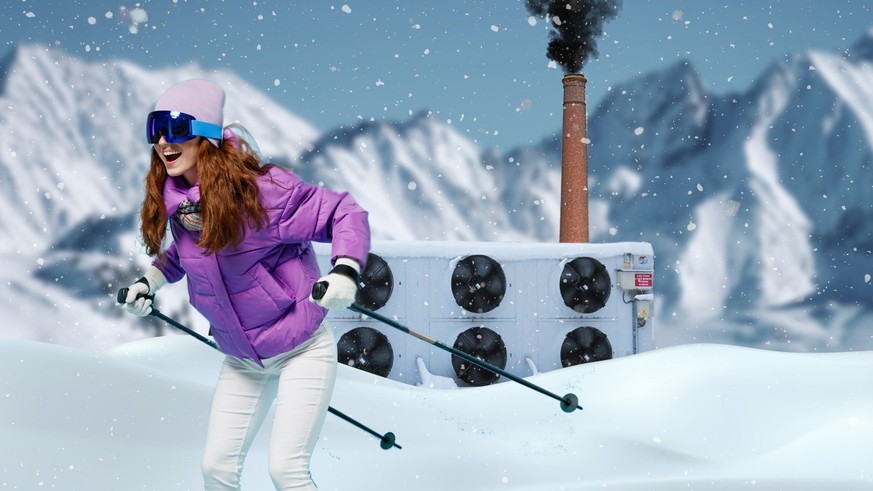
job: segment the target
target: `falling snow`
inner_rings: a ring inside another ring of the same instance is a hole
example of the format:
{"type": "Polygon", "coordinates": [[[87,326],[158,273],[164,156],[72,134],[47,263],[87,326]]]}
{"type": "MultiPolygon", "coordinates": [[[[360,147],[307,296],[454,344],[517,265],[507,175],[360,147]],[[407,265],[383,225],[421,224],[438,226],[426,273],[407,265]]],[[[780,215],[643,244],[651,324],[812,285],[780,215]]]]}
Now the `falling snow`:
{"type": "MultiPolygon", "coordinates": [[[[863,172],[835,167],[849,160],[832,156],[826,167],[820,164],[814,151],[792,152],[784,146],[785,134],[775,121],[764,149],[777,155],[778,174],[748,174],[762,170],[747,163],[764,161],[765,152],[745,156],[739,146],[732,152],[712,152],[723,142],[747,137],[735,132],[702,136],[678,119],[670,124],[649,113],[644,94],[656,93],[639,81],[671,73],[676,62],[687,60],[689,72],[699,76],[705,101],[710,105],[725,101],[725,111],[739,104],[723,97],[727,89],[750,101],[759,95],[750,87],[775,63],[784,68],[784,53],[797,53],[801,60],[811,50],[818,50],[795,76],[806,90],[804,103],[844,109],[823,119],[814,114],[796,115],[791,137],[817,147],[822,132],[835,141],[867,142],[869,121],[853,119],[850,127],[839,127],[840,121],[869,114],[869,100],[854,88],[871,86],[869,76],[847,52],[856,40],[863,41],[867,22],[856,7],[847,7],[835,17],[834,9],[821,9],[814,25],[786,14],[784,5],[742,9],[726,4],[673,10],[641,5],[609,26],[608,43],[602,44],[600,60],[588,72],[590,125],[599,131],[596,143],[589,150],[599,179],[592,182],[592,214],[598,240],[650,239],[668,245],[657,253],[667,257],[688,247],[689,236],[703,244],[699,261],[664,261],[663,277],[678,277],[694,269],[721,282],[696,287],[712,297],[721,290],[740,291],[730,262],[748,264],[767,263],[768,258],[797,262],[789,267],[779,264],[781,271],[802,267],[795,252],[817,245],[807,241],[780,241],[778,233],[760,224],[765,221],[803,231],[799,237],[839,236],[840,229],[821,230],[820,224],[839,224],[838,218],[863,209],[866,189],[858,191],[863,172]],[[617,167],[625,166],[638,178],[639,188],[620,196],[602,192],[617,167]],[[679,160],[652,177],[661,156],[681,155],[689,140],[699,144],[701,159],[679,160]],[[592,116],[611,113],[600,104],[608,93],[614,106],[626,108],[617,126],[605,127],[592,116]],[[755,254],[755,243],[786,246],[763,259],[755,254]],[[807,180],[822,185],[813,192],[794,194],[807,180]],[[635,136],[647,136],[645,150],[628,134],[631,127],[635,136]],[[801,212],[786,215],[785,197],[801,212]],[[823,175],[805,175],[801,169],[828,169],[823,175]],[[702,202],[711,203],[710,214],[698,214],[702,202]],[[838,184],[831,182],[831,174],[849,177],[838,184]],[[792,168],[786,164],[789,155],[800,163],[792,168]],[[665,212],[671,217],[660,224],[656,223],[665,212]],[[777,193],[765,196],[761,192],[776,189],[777,193]],[[661,214],[645,215],[653,207],[661,214]],[[762,186],[751,191],[741,185],[762,186]]],[[[438,8],[423,12],[410,8],[401,13],[369,6],[356,8],[355,16],[338,16],[336,10],[352,14],[349,4],[301,13],[276,4],[268,15],[262,2],[253,2],[234,12],[223,2],[192,10],[186,1],[175,0],[160,8],[137,3],[100,14],[98,10],[82,14],[80,5],[59,2],[51,16],[41,9],[15,11],[3,26],[9,40],[36,43],[42,53],[47,45],[67,50],[67,54],[42,65],[60,67],[65,57],[78,56],[98,63],[69,73],[101,73],[103,67],[126,71],[128,59],[147,73],[155,67],[188,67],[192,60],[208,64],[209,74],[240,73],[256,92],[268,92],[268,112],[281,115],[257,134],[277,154],[290,146],[288,134],[297,134],[297,127],[280,124],[295,116],[311,121],[328,135],[335,128],[361,121],[390,122],[394,128],[424,128],[411,121],[425,106],[432,110],[434,127],[449,124],[453,151],[461,144],[468,152],[449,152],[455,173],[458,157],[494,151],[496,164],[485,167],[489,179],[512,171],[530,171],[546,160],[554,165],[556,153],[532,157],[526,151],[548,152],[554,150],[552,135],[559,130],[562,111],[556,100],[559,66],[544,56],[550,19],[527,16],[523,9],[478,13],[476,1],[466,7],[475,21],[471,29],[438,8]],[[526,21],[531,29],[515,27],[526,21]]],[[[53,83],[58,99],[44,98],[55,108],[66,108],[65,100],[74,100],[83,87],[99,105],[82,114],[57,114],[63,120],[89,126],[94,118],[114,122],[119,130],[114,139],[127,134],[126,114],[117,112],[118,100],[131,107],[144,104],[144,91],[116,91],[112,84],[88,88],[82,78],[68,81],[77,87],[66,89],[54,72],[39,73],[33,96],[44,97],[46,84],[53,83]],[[97,111],[106,107],[116,112],[97,111]]],[[[451,179],[445,168],[437,181],[426,173],[443,164],[441,159],[425,158],[426,165],[410,165],[414,172],[392,176],[390,195],[426,200],[442,193],[435,216],[445,210],[457,211],[464,197],[480,195],[486,208],[501,199],[469,183],[451,179]],[[434,183],[457,185],[457,196],[438,188],[434,183]]],[[[77,205],[87,209],[91,201],[75,197],[84,185],[85,166],[77,161],[65,175],[49,175],[39,184],[41,191],[13,202],[34,217],[43,205],[78,222],[77,205]],[[54,194],[44,191],[56,185],[54,194]]],[[[870,302],[871,273],[863,274],[863,287],[856,283],[860,272],[868,268],[870,252],[859,245],[834,254],[816,249],[815,264],[827,264],[836,276],[821,285],[843,285],[837,295],[848,295],[853,309],[870,302]]],[[[798,312],[789,322],[772,320],[781,335],[765,342],[798,350],[806,337],[821,336],[813,350],[847,347],[866,338],[839,326],[824,326],[798,312]]],[[[63,140],[53,133],[63,150],[44,160],[39,148],[8,144],[3,150],[3,166],[9,158],[38,167],[75,156],[79,148],[95,142],[93,130],[80,143],[63,140]]],[[[557,201],[544,180],[529,179],[522,184],[542,186],[526,196],[543,196],[512,207],[512,216],[552,226],[557,201]],[[536,208],[538,212],[526,215],[523,208],[536,208]]],[[[56,257],[44,251],[52,229],[48,219],[40,219],[35,235],[30,234],[14,257],[34,270],[55,265],[56,257]]],[[[691,342],[726,339],[733,325],[677,334],[662,322],[659,332],[691,342]]],[[[97,194],[104,201],[94,216],[113,218],[130,210],[124,202],[111,202],[114,196],[128,191],[110,188],[97,194]]],[[[494,482],[518,484],[515,474],[497,467],[493,476],[494,482]]],[[[108,163],[130,162],[142,156],[129,148],[120,156],[114,152],[108,163]]],[[[868,420],[854,416],[838,420],[842,426],[867,428],[868,420]]],[[[54,469],[82,472],[83,464],[57,460],[54,469]]],[[[33,140],[18,127],[8,131],[10,142],[33,140]]],[[[662,433],[641,439],[661,446],[671,438],[662,433]]],[[[351,147],[370,159],[376,145],[351,147]]],[[[676,309],[663,315],[678,321],[690,313],[676,309]]],[[[674,94],[667,107],[671,110],[688,101],[674,94]]],[[[715,308],[722,319],[734,314],[720,302],[715,308]]],[[[86,148],[89,156],[115,150],[86,148]]],[[[10,94],[15,84],[7,84],[3,95],[18,103],[10,94]]],[[[848,317],[842,311],[827,311],[830,318],[848,317]]],[[[57,125],[45,125],[31,134],[46,132],[57,125]]],[[[92,185],[112,174],[104,172],[93,179],[92,185]]],[[[682,288],[676,287],[664,294],[683,295],[682,288]]],[[[393,211],[388,207],[373,216],[386,216],[393,211]]],[[[4,114],[17,114],[13,108],[4,105],[4,114]]],[[[190,76],[190,72],[169,72],[174,76],[190,76]]],[[[386,176],[367,183],[384,184],[386,176]]],[[[40,114],[40,122],[49,121],[49,114],[40,114]]],[[[311,145],[317,134],[300,144],[311,145]]],[[[790,300],[803,303],[803,294],[790,300]]],[[[9,78],[17,81],[23,69],[9,78]]],[[[379,165],[368,161],[370,171],[379,165]]],[[[397,218],[397,229],[406,224],[397,218]]],[[[44,487],[53,485],[46,477],[44,487]]],[[[748,339],[762,334],[751,332],[748,339]]]]}

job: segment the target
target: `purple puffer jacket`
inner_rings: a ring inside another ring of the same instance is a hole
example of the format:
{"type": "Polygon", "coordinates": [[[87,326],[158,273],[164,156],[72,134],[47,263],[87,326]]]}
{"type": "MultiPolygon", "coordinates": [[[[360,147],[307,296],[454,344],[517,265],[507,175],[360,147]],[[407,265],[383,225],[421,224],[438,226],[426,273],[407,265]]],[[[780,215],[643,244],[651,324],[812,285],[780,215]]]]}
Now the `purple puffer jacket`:
{"type": "MultiPolygon", "coordinates": [[[[227,249],[207,256],[196,243],[200,233],[186,230],[176,218],[170,218],[173,241],[165,252],[166,261],[155,260],[154,265],[161,270],[169,282],[177,282],[187,274],[190,303],[211,323],[211,333],[224,353],[238,357],[259,361],[293,349],[311,336],[325,317],[327,311],[308,299],[312,286],[321,275],[310,241],[332,242],[332,263],[340,256],[352,258],[364,267],[370,245],[368,214],[346,193],[338,193],[305,183],[290,171],[275,167],[258,180],[262,205],[267,211],[268,225],[260,230],[247,228],[245,238],[236,249],[227,249]]],[[[189,188],[183,178],[168,177],[164,187],[164,198],[168,215],[172,217],[184,199],[200,202],[199,184],[189,188]]]]}

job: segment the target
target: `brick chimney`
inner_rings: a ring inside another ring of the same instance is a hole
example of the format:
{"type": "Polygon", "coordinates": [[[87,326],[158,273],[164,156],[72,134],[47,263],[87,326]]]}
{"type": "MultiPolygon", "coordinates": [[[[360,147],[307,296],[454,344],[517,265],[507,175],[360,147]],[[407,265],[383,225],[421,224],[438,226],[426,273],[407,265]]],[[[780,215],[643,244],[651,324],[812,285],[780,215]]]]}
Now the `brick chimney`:
{"type": "Polygon", "coordinates": [[[588,192],[587,149],[587,121],[585,96],[586,78],[581,74],[567,74],[563,78],[562,174],[560,220],[560,242],[589,242],[588,192]]]}

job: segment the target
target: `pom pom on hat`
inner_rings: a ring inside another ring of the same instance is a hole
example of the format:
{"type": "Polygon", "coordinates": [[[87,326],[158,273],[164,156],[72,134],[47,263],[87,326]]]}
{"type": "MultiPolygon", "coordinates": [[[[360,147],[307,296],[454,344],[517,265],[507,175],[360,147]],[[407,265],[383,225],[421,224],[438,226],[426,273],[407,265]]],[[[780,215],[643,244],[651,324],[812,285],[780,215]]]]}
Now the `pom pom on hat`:
{"type": "MultiPolygon", "coordinates": [[[[193,79],[178,83],[170,87],[158,100],[154,108],[155,111],[161,110],[178,111],[194,116],[197,120],[212,123],[223,128],[223,112],[225,100],[225,92],[219,85],[207,80],[193,79]]],[[[220,141],[208,138],[217,147],[220,141]]]]}

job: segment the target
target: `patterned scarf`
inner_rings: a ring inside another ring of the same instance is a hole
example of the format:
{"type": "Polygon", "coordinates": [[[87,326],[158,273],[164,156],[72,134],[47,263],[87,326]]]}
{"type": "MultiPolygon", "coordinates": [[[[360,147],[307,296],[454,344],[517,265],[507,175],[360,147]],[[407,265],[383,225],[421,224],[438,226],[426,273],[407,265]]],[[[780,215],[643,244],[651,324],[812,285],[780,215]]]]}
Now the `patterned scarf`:
{"type": "Polygon", "coordinates": [[[189,231],[200,232],[203,230],[202,217],[200,211],[200,202],[195,203],[185,199],[180,205],[175,215],[184,227],[189,231]]]}
{"type": "MultiPolygon", "coordinates": [[[[202,232],[203,228],[202,219],[199,202],[192,202],[186,198],[179,206],[174,215],[187,230],[197,232],[202,232]]],[[[241,148],[241,141],[245,141],[253,152],[260,158],[260,149],[251,134],[241,126],[231,125],[223,130],[223,139],[227,140],[237,149],[241,148]]]]}

